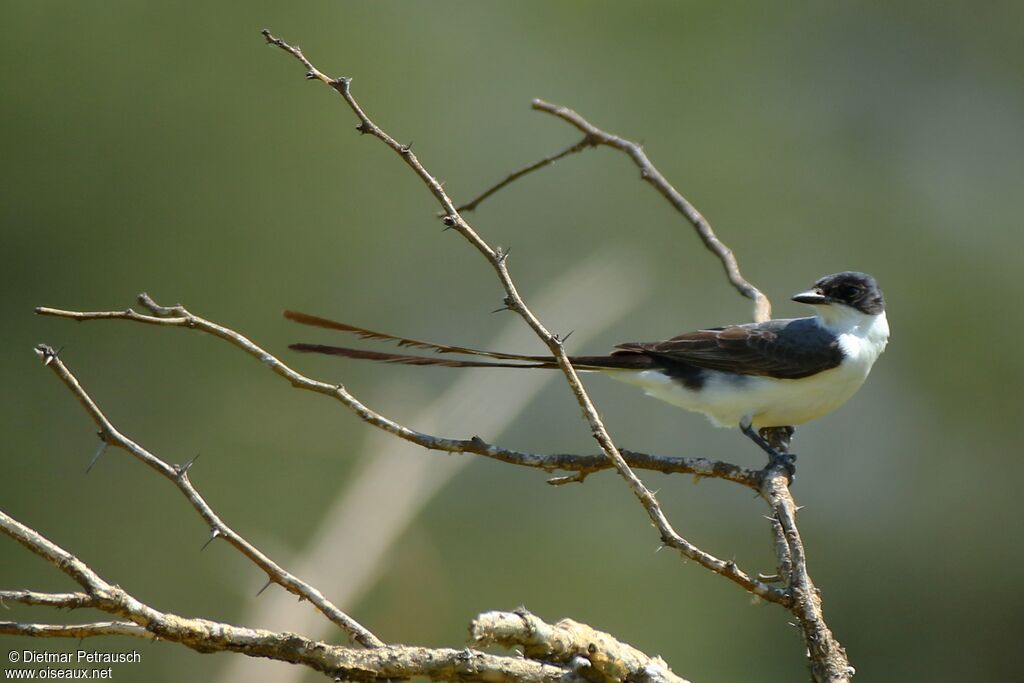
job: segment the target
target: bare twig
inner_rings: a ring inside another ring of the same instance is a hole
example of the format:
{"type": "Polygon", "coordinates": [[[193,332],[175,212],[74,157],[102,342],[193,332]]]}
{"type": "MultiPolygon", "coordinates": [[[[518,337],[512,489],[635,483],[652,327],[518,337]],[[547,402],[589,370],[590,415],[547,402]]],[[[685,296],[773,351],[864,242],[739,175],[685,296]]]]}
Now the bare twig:
{"type": "Polygon", "coordinates": [[[36,606],[46,606],[60,608],[75,609],[93,606],[93,598],[86,593],[48,593],[25,590],[0,590],[0,606],[8,602],[36,606]]]}
{"type": "Polygon", "coordinates": [[[123,636],[139,638],[150,640],[156,640],[157,636],[142,626],[130,622],[110,621],[79,624],[53,624],[6,622],[0,621],[0,634],[24,636],[38,638],[71,638],[80,639],[92,637],[117,636],[123,636]]]}
{"type": "Polygon", "coordinates": [[[461,215],[439,182],[424,167],[408,145],[402,145],[371,121],[351,93],[351,78],[330,78],[315,67],[299,49],[275,37],[265,29],[263,34],[267,42],[292,55],[306,68],[306,78],[324,83],[339,93],[359,120],[358,130],[378,138],[402,158],[420,178],[441,206],[445,225],[459,232],[488,262],[495,272],[505,292],[504,306],[519,315],[549,350],[561,370],[589,425],[592,436],[615,467],[659,531],[663,543],[712,571],[728,578],[752,593],[769,601],[789,604],[789,595],[783,591],[761,582],[739,569],[735,562],[721,560],[695,546],[677,533],[664,514],[655,496],[634,473],[614,443],[564,349],[563,340],[549,331],[526,305],[511,277],[508,267],[508,250],[493,249],[461,215]]]}
{"type": "Polygon", "coordinates": [[[89,567],[74,556],[44,537],[33,529],[21,524],[0,510],[0,531],[8,536],[61,571],[85,589],[86,593],[93,601],[89,606],[102,610],[105,606],[106,592],[110,587],[89,567]]]}
{"type": "Polygon", "coordinates": [[[673,187],[648,158],[641,145],[606,132],[598,128],[571,109],[535,99],[532,104],[533,109],[554,115],[573,125],[595,144],[606,145],[626,153],[640,169],[642,179],[649,183],[671,203],[692,225],[705,246],[719,258],[730,282],[740,293],[754,302],[753,320],[760,322],[771,318],[771,305],[768,298],[741,275],[738,263],[732,251],[715,234],[706,218],[680,193],[673,187]]]}
{"type": "Polygon", "coordinates": [[[641,145],[605,131],[595,126],[571,109],[536,99],[532,104],[533,109],[554,115],[569,123],[585,135],[583,139],[566,150],[516,171],[460,208],[465,210],[474,209],[484,200],[517,179],[550,164],[554,161],[570,154],[601,145],[610,147],[626,153],[640,169],[641,178],[650,184],[672,204],[691,224],[706,247],[719,258],[730,282],[737,291],[754,302],[753,319],[760,322],[771,318],[771,305],[769,300],[762,292],[743,277],[734,254],[716,235],[707,219],[680,193],[675,189],[652,163],[641,145]]]}
{"type": "MultiPolygon", "coordinates": [[[[48,347],[41,345],[36,349],[45,366],[51,369],[79,401],[99,428],[99,436],[104,443],[123,449],[175,484],[210,527],[212,538],[223,538],[266,573],[269,580],[281,586],[301,599],[309,600],[317,609],[346,632],[352,639],[366,647],[379,647],[385,644],[368,630],[335,606],[315,588],[290,574],[222,521],[188,479],[188,468],[170,465],[122,434],[107,418],[61,359],[48,347]]],[[[84,588],[90,586],[80,580],[84,588]]]]}
{"type": "Polygon", "coordinates": [[[594,139],[587,135],[583,139],[558,153],[544,158],[512,173],[470,201],[460,205],[457,208],[459,212],[474,211],[480,203],[492,195],[517,179],[551,164],[565,157],[598,144],[594,139]]]}

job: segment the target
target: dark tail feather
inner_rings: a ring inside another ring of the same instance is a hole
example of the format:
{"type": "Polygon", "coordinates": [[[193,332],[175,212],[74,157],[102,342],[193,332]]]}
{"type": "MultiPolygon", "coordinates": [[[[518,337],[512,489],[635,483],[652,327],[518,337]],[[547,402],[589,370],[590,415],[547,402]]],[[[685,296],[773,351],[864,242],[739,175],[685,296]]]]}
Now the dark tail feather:
{"type": "MultiPolygon", "coordinates": [[[[413,365],[427,365],[447,367],[476,368],[483,367],[533,369],[555,369],[559,367],[554,359],[535,356],[511,356],[515,358],[522,358],[525,362],[505,362],[461,360],[412,355],[386,353],[334,346],[304,343],[291,344],[290,349],[297,351],[332,355],[390,363],[413,365]]],[[[651,357],[639,354],[617,354],[608,356],[570,356],[569,360],[575,368],[583,370],[644,369],[651,367],[651,357]]]]}
{"type": "Polygon", "coordinates": [[[291,344],[289,348],[296,351],[341,356],[350,358],[372,360],[380,362],[413,365],[430,365],[448,367],[491,367],[514,368],[557,368],[556,363],[534,362],[530,363],[460,360],[422,356],[387,353],[325,345],[303,343],[291,344]]]}
{"type": "MultiPolygon", "coordinates": [[[[478,356],[504,360],[530,361],[536,363],[544,363],[552,360],[548,357],[503,353],[457,346],[441,344],[409,338],[405,338],[354,326],[328,319],[290,310],[284,310],[284,316],[288,319],[306,325],[351,333],[365,339],[396,342],[400,347],[410,347],[430,350],[444,354],[449,353],[478,356]]],[[[314,350],[312,349],[297,349],[301,350],[314,350]]]]}
{"type": "MultiPolygon", "coordinates": [[[[286,309],[283,314],[286,318],[301,324],[355,334],[364,339],[392,341],[403,347],[411,347],[432,350],[441,354],[459,354],[489,358],[507,362],[456,360],[423,356],[386,353],[326,345],[302,343],[289,345],[292,350],[409,365],[430,365],[448,367],[488,367],[511,368],[554,369],[559,367],[552,356],[511,354],[436,343],[396,336],[350,325],[336,321],[286,309]]],[[[618,351],[606,356],[575,356],[568,358],[575,368],[586,370],[629,369],[644,369],[652,367],[652,358],[647,354],[627,349],[618,351]]]]}

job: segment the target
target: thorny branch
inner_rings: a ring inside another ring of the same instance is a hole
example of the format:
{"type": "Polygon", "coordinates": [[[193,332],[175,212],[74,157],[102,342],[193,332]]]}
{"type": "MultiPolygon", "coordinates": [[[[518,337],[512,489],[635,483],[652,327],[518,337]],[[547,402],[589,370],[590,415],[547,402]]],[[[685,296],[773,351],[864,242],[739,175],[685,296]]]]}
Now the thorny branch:
{"type": "Polygon", "coordinates": [[[107,418],[77,379],[52,349],[40,344],[35,350],[43,361],[75,396],[98,427],[98,435],[103,444],[123,449],[177,486],[211,529],[211,539],[223,538],[266,573],[270,582],[276,583],[300,598],[308,600],[329,619],[341,628],[355,641],[366,647],[379,647],[385,644],[363,626],[337,608],[316,589],[287,572],[221,520],[189,480],[188,471],[192,463],[182,466],[170,465],[121,433],[107,418]]]}
{"type": "MultiPolygon", "coordinates": [[[[643,505],[668,546],[769,601],[783,605],[797,617],[807,645],[812,674],[816,681],[848,681],[853,671],[824,621],[819,594],[808,575],[804,550],[795,521],[796,507],[788,488],[787,473],[776,467],[754,472],[712,460],[655,456],[618,450],[613,443],[563,350],[563,340],[547,331],[518,294],[507,267],[507,251],[490,247],[460,215],[516,179],[569,155],[600,144],[621,150],[632,158],[648,181],[691,222],[706,246],[719,257],[734,288],[755,301],[755,320],[768,319],[771,310],[767,298],[742,277],[733,254],[715,235],[707,221],[652,165],[641,146],[598,129],[572,110],[536,100],[533,108],[558,116],[585,134],[579,143],[516,172],[465,205],[456,207],[439,182],[424,168],[408,145],[400,144],[371,121],[350,93],[351,78],[332,79],[315,68],[302,52],[264,31],[265,39],[301,61],[310,80],[318,80],[339,92],[359,120],[358,131],[381,139],[415,171],[441,205],[443,222],[466,238],[491,264],[505,290],[505,307],[520,315],[555,356],[604,454],[595,456],[529,454],[493,446],[480,439],[445,439],[410,430],[366,408],[342,387],[313,380],[296,372],[240,334],[189,313],[181,306],[162,307],[143,294],[139,300],[153,315],[133,311],[77,312],[40,308],[38,313],[84,320],[122,319],[156,325],[192,327],[224,339],[260,360],[295,386],[336,398],[370,424],[427,448],[478,454],[521,465],[577,472],[571,479],[582,480],[587,474],[614,466],[643,505]],[[688,543],[673,530],[655,498],[632,471],[631,467],[727,479],[755,489],[770,505],[779,577],[751,578],[732,562],[719,560],[688,543]],[[769,585],[778,578],[786,583],[785,589],[769,585]]],[[[0,512],[0,530],[69,575],[86,590],[79,593],[45,593],[30,591],[0,591],[0,600],[36,606],[92,607],[129,620],[75,625],[0,623],[0,633],[37,636],[82,637],[117,634],[171,640],[200,651],[229,650],[303,664],[351,680],[424,676],[436,680],[486,680],[491,681],[596,680],[680,681],[660,662],[570,619],[549,627],[527,613],[483,615],[474,623],[473,635],[479,643],[517,644],[542,662],[496,657],[476,652],[387,646],[307,585],[290,575],[229,528],[213,512],[188,481],[188,466],[170,466],[117,432],[52,349],[42,345],[36,350],[81,402],[97,424],[103,445],[120,446],[175,483],[211,527],[212,538],[224,537],[284,588],[310,601],[369,651],[314,643],[293,634],[278,634],[160,613],[104,581],[77,558],[0,512]],[[598,663],[604,642],[622,660],[606,671],[598,663]],[[588,654],[572,655],[574,638],[585,631],[588,654]]]]}
{"type": "MultiPolygon", "coordinates": [[[[763,472],[758,490],[772,509],[771,521],[778,564],[777,579],[786,583],[792,602],[789,606],[799,620],[804,638],[808,646],[814,681],[847,681],[853,670],[842,647],[834,638],[824,619],[819,592],[808,575],[802,543],[795,521],[796,506],[788,487],[777,468],[768,468],[763,472]]],[[[476,209],[482,201],[519,178],[549,165],[562,158],[595,146],[604,145],[627,154],[640,169],[641,178],[657,189],[692,225],[707,248],[720,259],[730,282],[740,293],[754,301],[754,321],[768,320],[771,315],[771,304],[767,297],[743,277],[734,254],[715,234],[706,218],[662,175],[649,159],[641,145],[605,131],[595,126],[574,110],[537,99],[532,104],[533,109],[553,115],[569,123],[584,135],[580,141],[560,152],[514,172],[461,207],[465,210],[476,209]]],[[[779,432],[770,436],[784,440],[776,445],[783,451],[788,450],[790,435],[779,432]]],[[[764,581],[771,577],[758,577],[764,581]]]]}
{"type": "Polygon", "coordinates": [[[788,594],[745,573],[732,561],[724,561],[705,552],[678,534],[663,512],[655,496],[634,473],[614,443],[564,349],[563,339],[549,332],[527,306],[513,282],[508,267],[508,251],[493,249],[462,216],[439,182],[425,168],[409,146],[398,142],[370,119],[351,93],[351,77],[331,78],[315,67],[299,49],[275,37],[265,29],[263,34],[267,42],[290,54],[306,68],[306,79],[320,81],[338,92],[359,120],[358,131],[378,138],[402,158],[421,179],[441,206],[445,226],[454,229],[479,251],[493,268],[505,292],[505,307],[521,316],[554,357],[582,411],[594,438],[637,498],[658,530],[663,544],[677,550],[686,557],[742,586],[748,591],[769,601],[788,604],[788,594]]]}

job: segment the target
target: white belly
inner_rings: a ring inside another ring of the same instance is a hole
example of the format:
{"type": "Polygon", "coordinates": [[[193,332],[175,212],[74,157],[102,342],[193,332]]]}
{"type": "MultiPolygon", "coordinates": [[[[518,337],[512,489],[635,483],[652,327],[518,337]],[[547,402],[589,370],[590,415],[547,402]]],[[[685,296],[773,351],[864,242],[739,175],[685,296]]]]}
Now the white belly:
{"type": "Polygon", "coordinates": [[[793,426],[805,423],[830,413],[846,402],[861,387],[868,373],[857,367],[840,366],[817,374],[811,377],[794,380],[712,373],[700,391],[690,390],[680,382],[657,371],[623,372],[608,373],[611,377],[643,388],[648,395],[684,409],[704,414],[716,425],[722,427],[737,427],[743,418],[750,418],[755,428],[770,426],[793,426]]]}

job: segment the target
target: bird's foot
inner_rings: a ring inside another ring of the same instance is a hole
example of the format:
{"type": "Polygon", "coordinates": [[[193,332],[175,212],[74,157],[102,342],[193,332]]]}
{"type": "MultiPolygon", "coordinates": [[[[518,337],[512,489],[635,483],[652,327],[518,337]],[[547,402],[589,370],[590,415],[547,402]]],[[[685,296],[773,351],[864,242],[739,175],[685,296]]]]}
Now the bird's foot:
{"type": "Polygon", "coordinates": [[[791,485],[795,478],[796,470],[796,461],[797,457],[795,453],[783,452],[777,452],[770,455],[768,463],[764,469],[766,471],[781,467],[786,472],[788,485],[791,485]]]}
{"type": "Polygon", "coordinates": [[[769,460],[762,472],[766,474],[770,471],[780,467],[786,472],[788,484],[792,485],[796,472],[796,454],[789,452],[788,448],[794,432],[793,428],[788,426],[763,428],[758,432],[754,430],[749,420],[743,420],[739,425],[742,432],[768,454],[769,460]]]}

